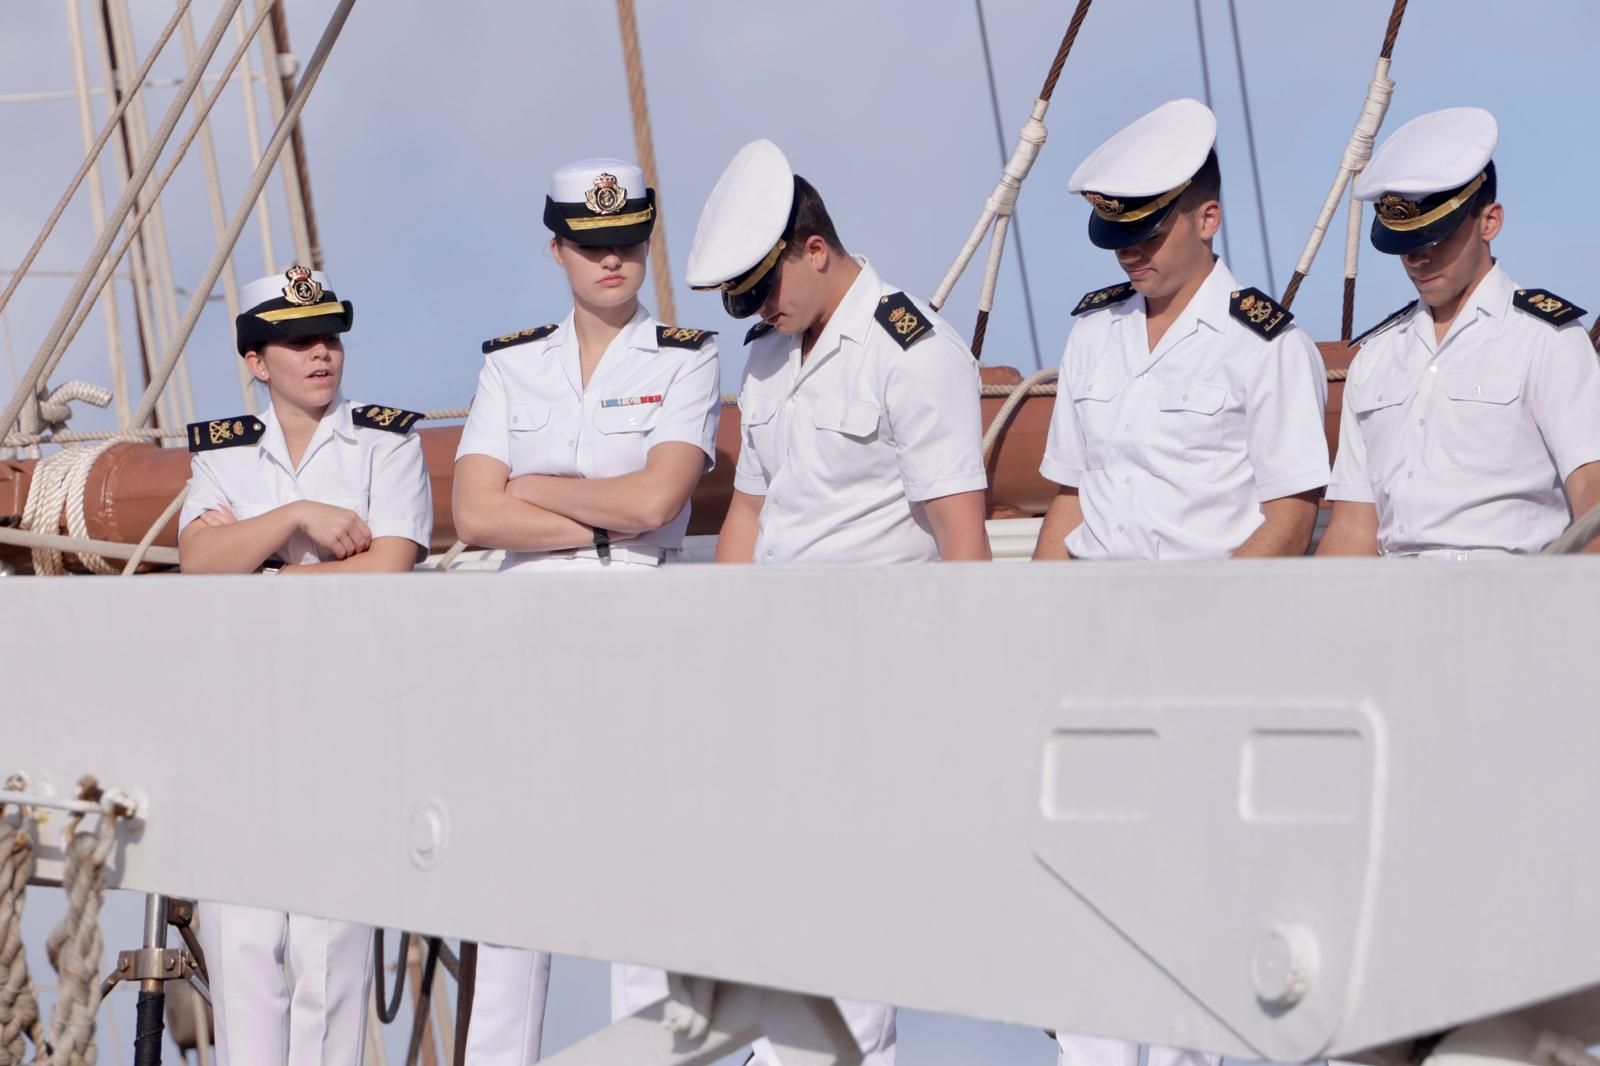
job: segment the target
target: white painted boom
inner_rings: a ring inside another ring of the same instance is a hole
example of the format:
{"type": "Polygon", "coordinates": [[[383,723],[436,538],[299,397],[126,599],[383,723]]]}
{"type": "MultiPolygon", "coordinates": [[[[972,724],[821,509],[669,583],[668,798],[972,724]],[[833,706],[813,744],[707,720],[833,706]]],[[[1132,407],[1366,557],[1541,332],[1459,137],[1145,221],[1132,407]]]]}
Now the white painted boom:
{"type": "MultiPolygon", "coordinates": [[[[645,576],[249,578],[9,579],[0,585],[0,774],[19,770],[65,794],[81,773],[147,796],[148,818],[125,834],[112,880],[123,887],[257,904],[665,968],[755,984],[1282,1060],[1351,1053],[1600,986],[1600,847],[1594,847],[1600,746],[1592,651],[1600,623],[1600,562],[1578,558],[1446,565],[1332,562],[862,569],[679,568],[645,576]]],[[[1600,1038],[1593,996],[1579,995],[1544,1016],[1584,1040],[1600,1038]]]]}

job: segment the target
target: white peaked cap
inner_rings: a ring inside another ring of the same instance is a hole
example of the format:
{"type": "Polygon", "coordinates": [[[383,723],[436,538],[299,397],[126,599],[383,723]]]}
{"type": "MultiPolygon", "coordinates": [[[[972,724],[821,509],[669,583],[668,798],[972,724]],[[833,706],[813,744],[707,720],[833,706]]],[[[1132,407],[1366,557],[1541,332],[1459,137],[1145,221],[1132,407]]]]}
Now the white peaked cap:
{"type": "MultiPolygon", "coordinates": [[[[240,289],[240,310],[246,312],[269,301],[284,297],[284,289],[288,282],[285,273],[277,273],[251,281],[240,289]]],[[[311,279],[325,290],[331,288],[327,275],[319,270],[311,273],[311,279]]]]}
{"type": "Polygon", "coordinates": [[[594,189],[596,180],[602,174],[611,174],[628,199],[643,199],[646,193],[646,182],[642,170],[634,164],[619,159],[597,158],[577,161],[561,166],[552,175],[549,193],[550,198],[558,203],[583,203],[587,193],[594,189]]]}
{"type": "Polygon", "coordinates": [[[691,287],[714,288],[754,268],[769,255],[786,230],[794,196],[794,172],[784,152],[769,139],[753,141],[739,150],[722,173],[701,212],[686,268],[686,281],[691,287]]]}
{"type": "Polygon", "coordinates": [[[1377,149],[1356,182],[1354,194],[1358,200],[1375,201],[1390,193],[1417,200],[1430,195],[1458,188],[1473,180],[1486,168],[1498,143],[1498,123],[1489,111],[1475,107],[1454,107],[1417,116],[1395,130],[1377,149]]]}
{"type": "Polygon", "coordinates": [[[1095,192],[1116,197],[1151,197],[1161,195],[1187,182],[1203,165],[1215,142],[1217,125],[1214,113],[1205,105],[1193,99],[1178,99],[1163,104],[1118,131],[1090,154],[1074,171],[1067,186],[1071,193],[1095,192]]]}

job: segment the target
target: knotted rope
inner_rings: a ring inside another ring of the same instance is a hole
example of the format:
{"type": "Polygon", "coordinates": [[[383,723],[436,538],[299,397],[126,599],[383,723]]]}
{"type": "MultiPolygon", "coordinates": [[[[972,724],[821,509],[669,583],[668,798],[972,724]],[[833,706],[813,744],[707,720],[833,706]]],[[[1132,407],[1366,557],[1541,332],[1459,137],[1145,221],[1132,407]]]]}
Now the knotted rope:
{"type": "Polygon", "coordinates": [[[32,837],[27,827],[28,812],[23,810],[21,823],[0,818],[0,1066],[20,1066],[24,1061],[25,1039],[33,1045],[35,1058],[43,1061],[46,1050],[36,991],[27,967],[26,951],[21,936],[21,923],[26,887],[34,867],[34,850],[32,837]]]}
{"type": "Polygon", "coordinates": [[[117,812],[109,809],[98,816],[93,830],[73,831],[67,847],[63,885],[69,909],[47,940],[47,954],[59,977],[59,994],[50,1019],[50,1040],[54,1050],[50,1066],[94,1066],[97,1057],[94,1036],[103,941],[99,924],[106,888],[106,863],[116,838],[117,812]]]}
{"type": "Polygon", "coordinates": [[[987,198],[979,218],[954,262],[928,303],[935,311],[942,307],[993,223],[993,227],[971,346],[975,358],[981,356],[988,318],[991,310],[1007,233],[1021,186],[1046,140],[1047,130],[1043,121],[1060,76],[1092,1],[1079,0],[1028,119],[1019,132],[1017,142],[992,193],[987,198]]]}
{"type": "MultiPolygon", "coordinates": [[[[1395,85],[1388,77],[1393,49],[1409,0],[1394,0],[1379,57],[1359,116],[1341,159],[1340,166],[1294,272],[1279,302],[1286,308],[1292,304],[1301,284],[1309,272],[1343,194],[1370,159],[1377,134],[1388,109],[1395,85]]],[[[1350,211],[1351,236],[1346,248],[1346,316],[1353,314],[1354,280],[1359,242],[1360,206],[1353,202],[1350,211]]]]}

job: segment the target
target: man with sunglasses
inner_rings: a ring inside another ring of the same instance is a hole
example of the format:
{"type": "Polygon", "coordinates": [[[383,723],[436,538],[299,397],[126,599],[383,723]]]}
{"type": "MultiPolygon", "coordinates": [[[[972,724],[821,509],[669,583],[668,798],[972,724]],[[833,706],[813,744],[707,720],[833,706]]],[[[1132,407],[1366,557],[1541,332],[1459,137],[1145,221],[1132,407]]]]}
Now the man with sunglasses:
{"type": "Polygon", "coordinates": [[[1118,132],[1084,161],[1070,179],[1069,190],[1083,195],[1092,208],[1088,229],[1092,244],[1113,251],[1128,280],[1085,295],[1071,313],[1078,317],[1063,356],[1054,413],[1041,473],[1062,487],[1047,512],[1035,550],[1035,559],[1179,559],[1302,555],[1309,545],[1329,467],[1324,427],[1325,369],[1314,344],[1266,293],[1239,284],[1211,248],[1221,223],[1220,171],[1214,147],[1217,120],[1209,109],[1194,100],[1169,101],[1118,132]]]}

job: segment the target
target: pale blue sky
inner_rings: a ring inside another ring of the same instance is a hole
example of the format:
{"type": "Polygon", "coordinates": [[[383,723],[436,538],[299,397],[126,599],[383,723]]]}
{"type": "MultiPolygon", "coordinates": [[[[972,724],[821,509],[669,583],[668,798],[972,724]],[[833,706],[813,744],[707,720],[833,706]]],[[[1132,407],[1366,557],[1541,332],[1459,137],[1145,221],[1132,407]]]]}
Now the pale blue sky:
{"type": "MultiPolygon", "coordinates": [[[[539,219],[550,170],[571,158],[634,153],[614,10],[610,3],[368,1],[358,5],[304,119],[323,243],[336,290],[358,306],[346,382],[353,397],[421,409],[467,404],[485,338],[561,318],[569,303],[539,219]]],[[[825,195],[850,250],[867,255],[886,278],[917,295],[929,295],[962,242],[1000,168],[972,0],[839,0],[731,5],[692,0],[637,0],[680,324],[723,330],[725,385],[737,385],[745,324],[727,321],[715,297],[687,291],[682,271],[702,199],[735,149],[754,137],[772,137],[825,195]]],[[[1600,310],[1592,250],[1600,233],[1587,195],[1598,163],[1591,112],[1600,82],[1592,51],[1600,16],[1595,0],[1413,0],[1395,55],[1396,94],[1387,129],[1425,110],[1469,103],[1500,117],[1499,179],[1508,222],[1496,250],[1514,277],[1600,310]]],[[[1086,243],[1086,205],[1064,192],[1070,170],[1112,131],[1167,98],[1204,95],[1193,0],[1097,0],[1046,119],[1051,133],[1018,208],[1044,361],[1057,361],[1079,295],[1122,278],[1112,257],[1086,243]]],[[[1286,283],[1359,109],[1391,6],[1387,0],[1236,0],[1277,291],[1286,283]]],[[[0,269],[20,258],[82,151],[71,101],[0,107],[0,269]]],[[[1234,274],[1268,289],[1227,3],[1202,0],[1234,274]]],[[[1008,147],[1028,111],[1072,7],[1070,0],[985,0],[1008,147]]],[[[61,0],[0,4],[0,94],[70,88],[73,83],[61,0]]],[[[1030,1030],[912,1014],[902,1024],[905,1066],[1052,1062],[1049,1042],[1030,1030]]],[[[190,349],[200,417],[238,410],[230,321],[214,303],[190,349]]],[[[212,247],[201,172],[186,163],[167,203],[178,285],[193,285],[212,247]]],[[[66,281],[30,280],[10,309],[0,341],[0,386],[31,359],[66,291],[66,281]]],[[[558,968],[548,1033],[552,1048],[605,1019],[604,968],[571,962],[558,968]]],[[[1319,340],[1337,337],[1343,242],[1342,212],[1294,311],[1319,340]]],[[[1035,363],[1012,249],[1008,255],[985,358],[1029,369],[1035,363]]],[[[1413,297],[1400,269],[1363,243],[1357,329],[1413,297]]],[[[239,103],[226,100],[217,132],[230,210],[247,174],[239,103]]],[[[77,203],[39,265],[75,272],[88,249],[88,213],[77,203]]],[[[57,377],[107,381],[103,330],[94,318],[57,377]]],[[[331,2],[289,0],[295,50],[308,56],[331,2]]],[[[980,267],[976,263],[945,309],[955,327],[970,332],[980,267]]],[[[144,48],[171,9],[168,0],[133,0],[144,48]]],[[[253,223],[235,256],[242,280],[264,272],[253,223]]],[[[118,903],[122,939],[137,933],[129,903],[118,903]]],[[[164,57],[155,76],[175,77],[181,65],[164,57]]],[[[290,255],[279,206],[279,259],[290,255]]],[[[88,411],[78,428],[110,424],[88,411]]],[[[126,1035],[132,1001],[117,1002],[126,1035]]],[[[215,0],[199,0],[203,31],[215,0]]]]}

